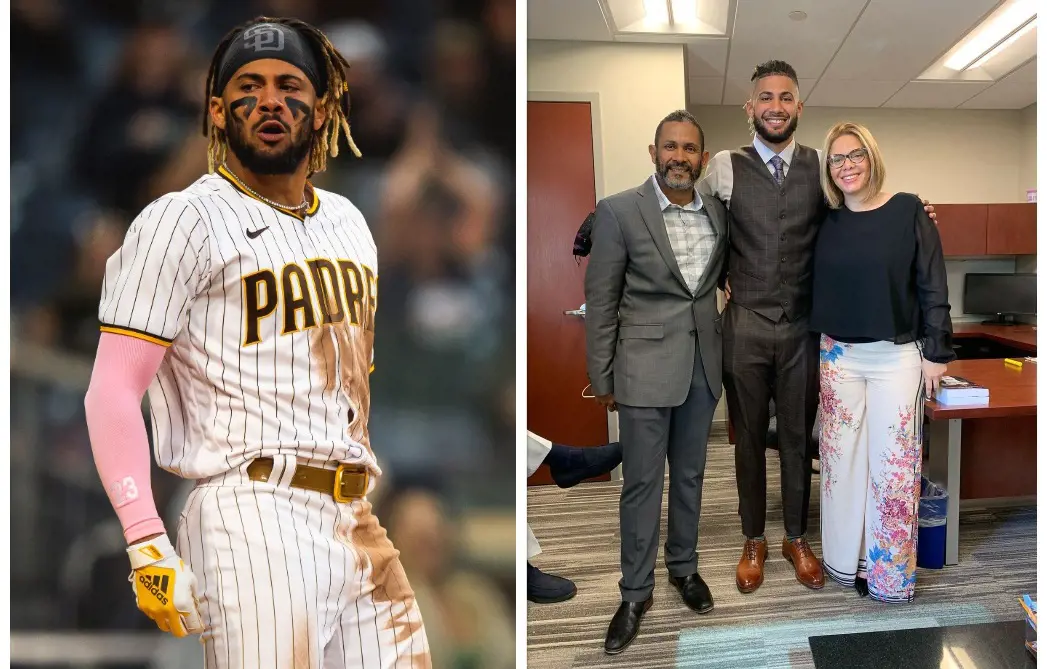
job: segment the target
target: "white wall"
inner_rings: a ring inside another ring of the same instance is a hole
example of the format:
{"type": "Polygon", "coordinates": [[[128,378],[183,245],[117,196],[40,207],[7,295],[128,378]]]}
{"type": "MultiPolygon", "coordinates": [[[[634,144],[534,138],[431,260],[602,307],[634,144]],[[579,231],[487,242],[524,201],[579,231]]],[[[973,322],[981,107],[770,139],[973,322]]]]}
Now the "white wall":
{"type": "Polygon", "coordinates": [[[550,101],[557,98],[549,93],[567,93],[566,100],[574,100],[578,94],[597,94],[600,137],[594,137],[598,156],[603,155],[596,170],[598,198],[637,186],[653,172],[648,152],[658,122],[672,111],[686,107],[683,45],[541,41],[528,40],[528,96],[550,101]]]}
{"type": "Polygon", "coordinates": [[[1037,105],[1033,104],[1024,109],[1020,113],[1022,151],[1021,152],[1020,175],[1020,185],[1023,195],[1026,189],[1035,189],[1037,181],[1037,146],[1036,117],[1037,105]]]}

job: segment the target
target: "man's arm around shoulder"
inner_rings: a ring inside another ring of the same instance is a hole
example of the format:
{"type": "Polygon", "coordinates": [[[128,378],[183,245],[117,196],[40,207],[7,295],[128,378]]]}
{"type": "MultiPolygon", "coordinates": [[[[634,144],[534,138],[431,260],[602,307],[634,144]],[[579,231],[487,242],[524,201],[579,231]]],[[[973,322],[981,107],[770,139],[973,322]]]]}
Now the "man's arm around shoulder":
{"type": "Polygon", "coordinates": [[[731,160],[730,151],[722,150],[713,155],[706,167],[704,175],[696,185],[696,189],[702,198],[715,198],[725,205],[725,207],[729,207],[731,191],[733,183],[733,169],[731,160]]]}
{"type": "Polygon", "coordinates": [[[585,275],[584,288],[586,303],[586,353],[588,374],[594,395],[598,397],[612,395],[614,391],[613,366],[618,330],[618,310],[623,291],[628,254],[620,222],[606,198],[597,204],[592,233],[592,246],[585,275]]]}

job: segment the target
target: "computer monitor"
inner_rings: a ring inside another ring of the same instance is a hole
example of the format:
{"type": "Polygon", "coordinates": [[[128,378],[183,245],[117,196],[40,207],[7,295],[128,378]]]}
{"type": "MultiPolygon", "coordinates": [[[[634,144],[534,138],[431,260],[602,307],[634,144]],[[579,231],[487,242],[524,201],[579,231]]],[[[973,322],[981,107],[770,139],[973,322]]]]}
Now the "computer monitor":
{"type": "Polygon", "coordinates": [[[1036,273],[1014,273],[1010,274],[992,273],[969,273],[964,275],[963,308],[965,314],[996,315],[995,319],[983,323],[1011,325],[1015,324],[1014,315],[1035,315],[1037,310],[1036,293],[1036,273]]]}

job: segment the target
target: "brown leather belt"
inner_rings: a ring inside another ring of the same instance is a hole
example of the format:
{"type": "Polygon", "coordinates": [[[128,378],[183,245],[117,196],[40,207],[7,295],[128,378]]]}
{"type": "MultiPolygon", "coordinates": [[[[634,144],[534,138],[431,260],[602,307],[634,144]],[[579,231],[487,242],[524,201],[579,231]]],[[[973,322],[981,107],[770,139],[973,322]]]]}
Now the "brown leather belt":
{"type": "MultiPolygon", "coordinates": [[[[336,502],[348,503],[366,496],[369,480],[369,471],[361,465],[340,464],[336,470],[297,465],[289,486],[332,495],[336,502]]],[[[262,482],[268,481],[273,469],[273,458],[259,458],[252,461],[246,469],[251,480],[262,482]]]]}

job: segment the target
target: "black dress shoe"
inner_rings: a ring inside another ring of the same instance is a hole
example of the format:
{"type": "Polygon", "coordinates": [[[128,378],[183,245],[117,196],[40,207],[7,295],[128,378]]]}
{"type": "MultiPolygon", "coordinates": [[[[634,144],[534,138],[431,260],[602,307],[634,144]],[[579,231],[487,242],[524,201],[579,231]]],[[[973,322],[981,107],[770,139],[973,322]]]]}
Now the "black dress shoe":
{"type": "Polygon", "coordinates": [[[623,601],[613,617],[608,629],[605,641],[605,652],[612,655],[620,653],[634,640],[638,633],[642,616],[653,606],[653,595],[643,602],[629,602],[623,601]]]}
{"type": "Polygon", "coordinates": [[[565,578],[545,573],[528,563],[527,578],[527,600],[536,603],[553,603],[565,601],[574,597],[577,591],[575,584],[571,581],[565,578]]]}
{"type": "Polygon", "coordinates": [[[713,609],[713,600],[710,590],[699,574],[695,573],[684,578],[674,576],[670,574],[669,581],[681,594],[684,602],[689,608],[700,614],[707,613],[713,609]]]}
{"type": "Polygon", "coordinates": [[[858,593],[860,597],[867,597],[869,592],[868,587],[868,583],[866,578],[857,577],[855,580],[854,587],[858,593]]]}
{"type": "Polygon", "coordinates": [[[590,447],[575,447],[553,444],[544,461],[549,467],[554,482],[561,488],[570,488],[586,479],[596,477],[610,472],[622,462],[622,452],[620,442],[613,442],[602,446],[590,447]]]}

